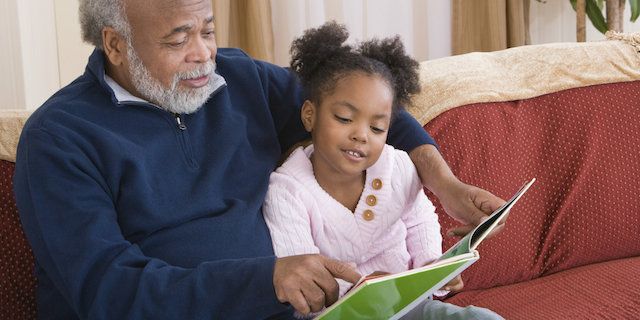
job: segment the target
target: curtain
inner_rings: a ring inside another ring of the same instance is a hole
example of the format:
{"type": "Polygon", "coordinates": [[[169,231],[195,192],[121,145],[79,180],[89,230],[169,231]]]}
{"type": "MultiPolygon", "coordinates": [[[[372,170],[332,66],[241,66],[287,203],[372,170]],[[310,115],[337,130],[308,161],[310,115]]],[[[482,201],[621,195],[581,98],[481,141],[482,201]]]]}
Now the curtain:
{"type": "MultiPolygon", "coordinates": [[[[301,35],[305,29],[319,26],[327,21],[333,20],[346,25],[350,33],[350,42],[369,39],[375,36],[379,38],[400,35],[408,53],[413,55],[417,60],[424,60],[432,57],[429,53],[427,44],[430,36],[428,26],[427,11],[447,10],[447,12],[439,15],[448,17],[450,13],[450,7],[441,0],[406,0],[400,1],[378,0],[271,0],[271,7],[273,26],[275,63],[284,66],[289,64],[289,49],[292,41],[301,35]]],[[[444,55],[448,55],[450,29],[446,26],[439,25],[437,34],[434,27],[432,41],[435,37],[444,38],[446,49],[444,55]]]]}
{"type": "Polygon", "coordinates": [[[519,46],[531,43],[529,32],[529,12],[530,0],[452,0],[452,54],[459,54],[477,51],[492,51],[505,49],[509,47],[519,46]]]}
{"type": "Polygon", "coordinates": [[[242,49],[254,58],[265,61],[274,62],[274,43],[272,29],[271,9],[269,0],[212,0],[213,6],[216,29],[216,39],[219,47],[234,47],[242,49]]]}

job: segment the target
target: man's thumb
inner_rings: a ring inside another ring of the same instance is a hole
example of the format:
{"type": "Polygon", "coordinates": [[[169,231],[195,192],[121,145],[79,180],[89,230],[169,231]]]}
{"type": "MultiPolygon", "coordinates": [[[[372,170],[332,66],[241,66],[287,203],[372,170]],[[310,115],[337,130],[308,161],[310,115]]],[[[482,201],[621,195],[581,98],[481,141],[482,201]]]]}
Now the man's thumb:
{"type": "Polygon", "coordinates": [[[328,258],[324,258],[323,262],[326,269],[332,274],[334,278],[338,278],[347,281],[351,283],[356,283],[362,276],[356,271],[354,267],[347,263],[332,259],[328,258]]]}

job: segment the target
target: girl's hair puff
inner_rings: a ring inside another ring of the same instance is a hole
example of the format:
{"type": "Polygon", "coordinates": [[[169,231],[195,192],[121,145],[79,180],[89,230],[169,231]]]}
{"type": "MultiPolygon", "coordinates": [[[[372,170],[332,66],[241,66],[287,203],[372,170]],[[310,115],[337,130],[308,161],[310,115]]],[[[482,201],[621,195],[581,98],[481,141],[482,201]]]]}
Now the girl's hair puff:
{"type": "Polygon", "coordinates": [[[411,95],[420,92],[419,76],[418,71],[419,66],[418,62],[405,53],[405,49],[399,36],[383,39],[374,39],[360,44],[359,51],[363,56],[382,62],[388,68],[391,73],[392,78],[390,82],[394,87],[395,97],[395,104],[404,105],[408,103],[411,95]]]}
{"type": "Polygon", "coordinates": [[[354,72],[360,72],[370,75],[378,75],[388,83],[394,93],[393,109],[401,105],[406,104],[409,100],[410,95],[420,91],[418,72],[418,63],[405,53],[405,49],[399,37],[387,38],[381,40],[375,39],[361,43],[357,49],[345,43],[349,35],[345,26],[331,20],[318,28],[306,30],[304,35],[294,40],[290,51],[292,56],[291,65],[292,70],[298,75],[311,101],[320,104],[323,97],[333,91],[340,79],[354,72]]]}

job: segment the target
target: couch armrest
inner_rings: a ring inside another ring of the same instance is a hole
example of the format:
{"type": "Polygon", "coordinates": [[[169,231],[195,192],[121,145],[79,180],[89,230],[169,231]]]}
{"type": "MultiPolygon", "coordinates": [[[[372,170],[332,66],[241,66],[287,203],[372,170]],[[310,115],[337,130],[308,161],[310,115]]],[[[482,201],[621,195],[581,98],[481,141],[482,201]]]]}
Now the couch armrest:
{"type": "Polygon", "coordinates": [[[19,140],[20,134],[25,123],[31,112],[26,110],[0,110],[0,160],[4,160],[12,162],[15,162],[17,145],[19,140]]]}

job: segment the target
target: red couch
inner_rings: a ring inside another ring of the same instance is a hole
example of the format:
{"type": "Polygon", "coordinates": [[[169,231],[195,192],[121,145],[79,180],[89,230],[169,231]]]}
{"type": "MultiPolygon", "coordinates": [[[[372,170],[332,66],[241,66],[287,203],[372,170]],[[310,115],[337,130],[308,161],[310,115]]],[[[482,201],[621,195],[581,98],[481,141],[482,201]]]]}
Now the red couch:
{"type": "MultiPolygon", "coordinates": [[[[563,44],[517,48],[493,53],[476,53],[424,62],[421,73],[423,92],[415,98],[410,110],[439,143],[441,151],[456,175],[466,182],[482,187],[504,198],[511,196],[525,181],[536,176],[537,181],[511,212],[506,228],[501,234],[482,243],[479,249],[482,258],[462,274],[466,285],[462,292],[447,298],[452,303],[487,307],[510,319],[640,319],[640,89],[640,45],[627,40],[582,44],[563,44]]],[[[16,140],[25,116],[4,118],[0,113],[0,196],[0,319],[31,319],[36,317],[32,254],[21,229],[13,197],[11,181],[16,140]]],[[[434,198],[443,231],[456,224],[444,212],[434,198]]],[[[456,240],[444,236],[446,249],[456,240]]]]}
{"type": "Polygon", "coordinates": [[[0,319],[36,319],[35,288],[37,283],[34,274],[34,259],[29,245],[24,235],[19,219],[13,194],[13,185],[12,180],[14,169],[15,151],[20,132],[29,113],[25,111],[0,111],[0,319]]]}
{"type": "MultiPolygon", "coordinates": [[[[530,84],[522,91],[513,89],[520,86],[522,76],[536,78],[539,71],[528,71],[513,67],[510,60],[536,59],[545,65],[534,64],[531,70],[567,68],[576,80],[571,59],[586,53],[593,57],[592,50],[622,50],[634,59],[634,69],[640,59],[636,49],[624,43],[611,41],[596,44],[572,45],[570,49],[557,45],[512,49],[501,52],[459,56],[422,64],[424,89],[422,94],[442,95],[443,83],[458,88],[449,100],[442,100],[446,104],[469,91],[464,87],[474,87],[476,99],[486,102],[453,104],[434,115],[424,127],[439,143],[443,155],[459,179],[488,190],[506,199],[534,176],[538,180],[510,213],[505,231],[479,245],[480,260],[462,274],[466,286],[462,292],[447,298],[448,302],[460,305],[475,305],[490,308],[508,319],[640,319],[640,77],[636,74],[614,73],[595,82],[574,82],[569,90],[556,86],[547,78],[542,96],[530,84]],[[495,72],[505,75],[503,86],[485,89],[486,77],[496,77],[495,72]],[[488,74],[480,72],[469,73],[474,61],[492,66],[488,74]],[[561,66],[545,63],[555,59],[565,61],[561,66]],[[488,98],[482,98],[482,89],[488,98]]],[[[444,211],[435,198],[431,197],[436,205],[443,232],[457,224],[444,211]]],[[[629,65],[617,55],[613,55],[605,60],[618,59],[607,67],[614,71],[623,69],[615,64],[629,65]]],[[[600,60],[595,59],[595,75],[605,71],[600,60]]],[[[443,235],[445,249],[457,240],[443,235]]]]}

